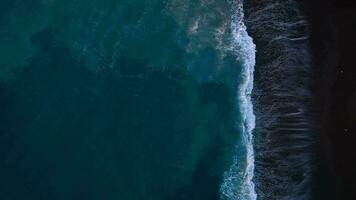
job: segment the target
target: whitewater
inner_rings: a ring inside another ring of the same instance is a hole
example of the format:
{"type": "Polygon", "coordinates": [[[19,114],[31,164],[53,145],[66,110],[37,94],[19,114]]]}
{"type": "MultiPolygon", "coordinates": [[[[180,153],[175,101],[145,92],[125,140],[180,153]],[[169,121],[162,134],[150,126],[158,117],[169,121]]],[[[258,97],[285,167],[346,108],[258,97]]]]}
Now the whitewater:
{"type": "Polygon", "coordinates": [[[228,171],[225,172],[224,176],[224,180],[221,186],[221,199],[232,200],[257,200],[257,195],[255,189],[255,185],[253,181],[254,171],[254,164],[255,160],[254,156],[253,139],[253,131],[255,127],[255,116],[253,110],[253,105],[251,96],[253,88],[254,76],[254,71],[256,56],[256,47],[252,39],[248,34],[247,29],[244,23],[244,19],[243,0],[238,0],[231,3],[233,15],[231,21],[231,27],[232,35],[231,48],[242,68],[240,80],[237,97],[238,106],[240,107],[240,112],[242,119],[242,137],[241,145],[236,145],[237,152],[244,148],[243,152],[246,154],[243,157],[236,155],[231,166],[228,171]]]}

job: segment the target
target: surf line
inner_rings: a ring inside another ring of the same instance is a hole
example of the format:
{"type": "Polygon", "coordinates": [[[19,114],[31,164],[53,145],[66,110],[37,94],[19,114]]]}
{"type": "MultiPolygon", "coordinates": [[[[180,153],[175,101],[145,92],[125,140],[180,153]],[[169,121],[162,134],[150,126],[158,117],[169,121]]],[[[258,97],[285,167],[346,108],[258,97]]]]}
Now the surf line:
{"type": "Polygon", "coordinates": [[[255,185],[253,181],[255,163],[253,143],[253,131],[255,127],[255,116],[253,110],[253,105],[251,95],[253,90],[254,74],[254,69],[256,61],[256,47],[252,38],[248,35],[247,28],[244,23],[244,19],[243,0],[234,0],[236,1],[231,1],[232,11],[231,27],[232,35],[231,49],[242,67],[241,74],[241,80],[238,89],[238,105],[240,108],[243,125],[242,126],[242,140],[244,156],[241,161],[241,156],[234,158],[232,165],[229,170],[224,173],[224,179],[220,189],[221,199],[228,200],[257,200],[257,195],[255,189],[255,185]]]}

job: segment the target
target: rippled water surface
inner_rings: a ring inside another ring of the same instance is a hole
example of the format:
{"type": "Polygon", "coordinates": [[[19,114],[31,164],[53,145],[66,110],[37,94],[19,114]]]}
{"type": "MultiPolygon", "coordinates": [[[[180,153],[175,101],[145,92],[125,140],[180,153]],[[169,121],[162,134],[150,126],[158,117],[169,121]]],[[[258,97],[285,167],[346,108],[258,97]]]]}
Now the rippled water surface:
{"type": "Polygon", "coordinates": [[[0,157],[0,199],[27,199],[76,200],[81,199],[150,200],[235,199],[242,193],[252,199],[254,194],[252,179],[253,169],[252,139],[250,134],[254,120],[250,100],[254,53],[254,47],[244,28],[240,1],[214,0],[149,0],[145,1],[133,0],[0,0],[0,157]]]}

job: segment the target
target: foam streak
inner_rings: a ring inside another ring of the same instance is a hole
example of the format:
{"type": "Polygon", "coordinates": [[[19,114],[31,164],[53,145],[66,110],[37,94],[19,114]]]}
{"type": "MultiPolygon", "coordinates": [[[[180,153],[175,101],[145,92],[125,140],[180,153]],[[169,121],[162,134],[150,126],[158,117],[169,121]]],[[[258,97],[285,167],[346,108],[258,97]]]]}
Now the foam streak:
{"type": "Polygon", "coordinates": [[[240,106],[243,125],[242,142],[245,154],[243,160],[241,160],[241,155],[239,158],[235,158],[231,167],[224,175],[224,181],[221,187],[221,199],[232,200],[253,200],[257,199],[257,195],[255,191],[255,186],[253,182],[254,168],[254,160],[253,137],[252,132],[255,127],[255,116],[253,112],[253,106],[251,96],[253,88],[253,77],[255,62],[255,45],[252,38],[248,35],[244,21],[243,4],[242,0],[237,0],[232,2],[233,12],[231,27],[233,40],[232,41],[232,49],[238,60],[242,65],[242,74],[238,92],[238,105],[240,106]]]}

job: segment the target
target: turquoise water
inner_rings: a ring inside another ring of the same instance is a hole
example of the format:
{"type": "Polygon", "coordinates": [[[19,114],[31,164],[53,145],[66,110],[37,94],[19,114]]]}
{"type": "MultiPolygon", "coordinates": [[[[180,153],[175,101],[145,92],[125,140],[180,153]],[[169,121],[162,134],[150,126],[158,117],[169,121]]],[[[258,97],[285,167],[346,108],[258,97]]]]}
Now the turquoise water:
{"type": "Polygon", "coordinates": [[[131,200],[236,199],[255,199],[252,180],[253,170],[252,132],[254,120],[250,98],[254,60],[254,47],[243,26],[241,1],[214,0],[210,1],[163,0],[50,0],[14,1],[0,0],[0,111],[0,186],[0,199],[46,199],[61,200],[80,199],[131,200]]]}

